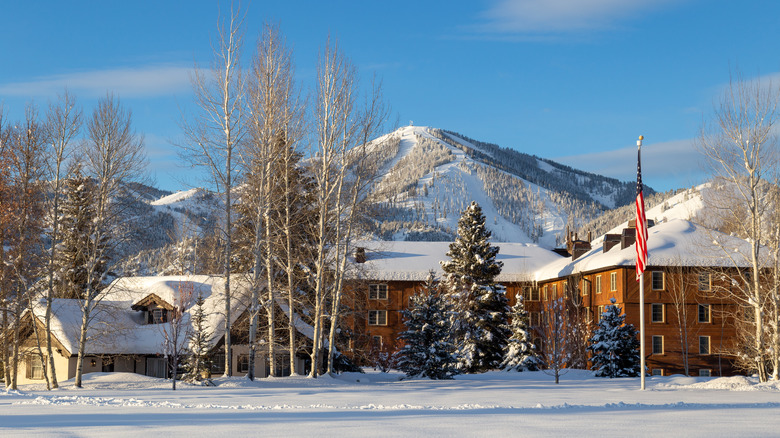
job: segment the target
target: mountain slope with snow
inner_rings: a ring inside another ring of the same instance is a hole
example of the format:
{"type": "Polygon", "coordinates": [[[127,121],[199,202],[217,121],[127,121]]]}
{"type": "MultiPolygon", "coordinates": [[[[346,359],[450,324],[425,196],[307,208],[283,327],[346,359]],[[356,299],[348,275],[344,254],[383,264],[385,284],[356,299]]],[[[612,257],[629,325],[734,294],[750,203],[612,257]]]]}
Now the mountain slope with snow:
{"type": "Polygon", "coordinates": [[[372,141],[372,151],[380,151],[380,181],[374,186],[374,198],[378,206],[377,234],[385,240],[450,240],[454,235],[460,213],[472,201],[480,203],[495,241],[527,243],[537,243],[546,247],[556,246],[568,224],[573,227],[600,216],[605,210],[630,201],[635,185],[566,167],[554,162],[474,140],[451,132],[425,127],[407,126],[372,141]]]}

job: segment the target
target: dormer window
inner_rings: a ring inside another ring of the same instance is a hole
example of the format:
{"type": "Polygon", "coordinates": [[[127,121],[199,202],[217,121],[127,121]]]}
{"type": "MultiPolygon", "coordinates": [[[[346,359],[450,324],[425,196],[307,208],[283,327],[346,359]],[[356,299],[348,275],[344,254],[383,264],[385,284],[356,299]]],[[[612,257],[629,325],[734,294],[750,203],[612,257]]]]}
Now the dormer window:
{"type": "Polygon", "coordinates": [[[147,324],[157,324],[164,323],[168,322],[168,311],[165,309],[157,308],[155,309],[150,309],[147,313],[148,318],[147,319],[147,324]]]}

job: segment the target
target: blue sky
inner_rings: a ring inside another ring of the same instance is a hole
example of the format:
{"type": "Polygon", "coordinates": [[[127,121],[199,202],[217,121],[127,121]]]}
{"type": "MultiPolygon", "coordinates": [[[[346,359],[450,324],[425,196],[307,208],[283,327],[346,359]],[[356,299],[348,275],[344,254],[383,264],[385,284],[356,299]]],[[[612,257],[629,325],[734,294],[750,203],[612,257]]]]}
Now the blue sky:
{"type": "MultiPolygon", "coordinates": [[[[299,81],[305,86],[312,87],[318,52],[331,32],[367,83],[374,72],[383,79],[385,96],[398,123],[433,126],[625,180],[634,179],[636,136],[644,134],[643,165],[645,183],[659,190],[689,186],[704,179],[692,142],[734,67],[748,78],[773,76],[780,68],[780,2],[704,0],[606,0],[390,1],[254,1],[241,3],[247,12],[244,56],[247,60],[263,22],[277,23],[294,51],[299,81]]],[[[195,62],[208,65],[220,7],[224,13],[230,5],[223,1],[10,1],[4,2],[0,16],[0,98],[9,117],[19,120],[28,101],[44,106],[68,85],[88,114],[97,99],[112,90],[133,113],[135,130],[145,135],[151,171],[160,188],[174,190],[202,184],[196,172],[181,166],[169,141],[179,138],[180,109],[191,106],[189,73],[195,62]]]]}

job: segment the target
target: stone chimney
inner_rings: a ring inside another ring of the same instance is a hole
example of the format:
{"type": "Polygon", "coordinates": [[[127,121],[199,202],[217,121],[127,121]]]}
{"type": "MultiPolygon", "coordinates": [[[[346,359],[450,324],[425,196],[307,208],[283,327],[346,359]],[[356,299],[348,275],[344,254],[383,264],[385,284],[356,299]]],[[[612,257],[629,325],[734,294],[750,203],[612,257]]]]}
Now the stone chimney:
{"type": "Polygon", "coordinates": [[[366,261],[366,255],[365,248],[363,247],[356,247],[355,250],[354,254],[355,262],[358,263],[365,263],[366,261]]]}

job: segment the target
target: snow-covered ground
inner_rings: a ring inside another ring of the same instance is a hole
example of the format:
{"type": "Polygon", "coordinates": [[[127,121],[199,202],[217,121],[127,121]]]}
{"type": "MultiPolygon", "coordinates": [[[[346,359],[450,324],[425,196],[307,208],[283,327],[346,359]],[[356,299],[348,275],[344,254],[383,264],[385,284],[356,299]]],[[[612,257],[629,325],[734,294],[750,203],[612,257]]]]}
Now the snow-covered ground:
{"type": "Polygon", "coordinates": [[[574,370],[564,375],[556,386],[550,376],[540,372],[508,373],[500,372],[463,376],[450,381],[399,380],[400,375],[371,372],[313,379],[303,377],[262,379],[252,383],[242,378],[216,379],[217,387],[197,387],[179,383],[177,392],[171,391],[169,381],[132,374],[96,373],[85,375],[84,389],[75,389],[69,380],[61,389],[50,392],[35,386],[23,387],[21,391],[0,392],[0,436],[187,436],[336,436],[341,437],[390,436],[737,436],[777,436],[780,431],[780,383],[759,384],[745,377],[716,378],[648,377],[647,391],[639,391],[639,379],[605,379],[592,377],[590,372],[574,370]]]}

